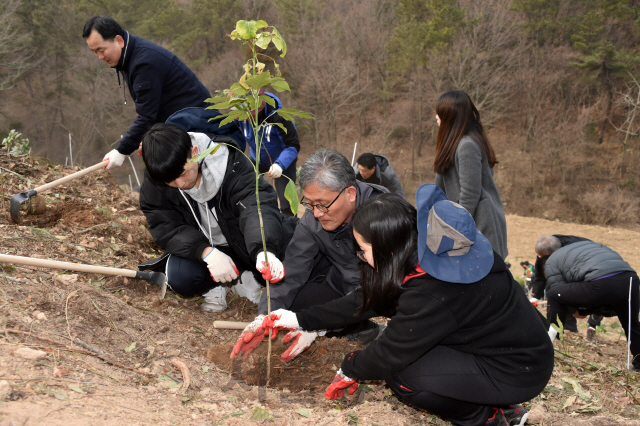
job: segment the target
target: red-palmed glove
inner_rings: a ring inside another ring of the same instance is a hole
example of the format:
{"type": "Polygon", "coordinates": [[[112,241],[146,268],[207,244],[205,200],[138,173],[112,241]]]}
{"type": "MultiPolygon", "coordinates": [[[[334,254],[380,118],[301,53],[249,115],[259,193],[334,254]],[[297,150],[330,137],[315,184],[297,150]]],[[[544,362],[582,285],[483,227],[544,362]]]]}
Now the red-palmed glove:
{"type": "Polygon", "coordinates": [[[316,338],[318,334],[317,332],[309,332],[301,330],[296,330],[288,333],[283,339],[285,343],[295,339],[293,343],[281,356],[282,362],[288,362],[290,361],[305,350],[308,349],[313,342],[316,338]]]}
{"type": "Polygon", "coordinates": [[[351,395],[357,390],[358,386],[358,382],[355,380],[348,377],[343,374],[341,369],[339,369],[331,384],[325,393],[325,399],[336,399],[342,397],[345,389],[349,388],[349,395],[351,395]]]}
{"type": "Polygon", "coordinates": [[[243,359],[246,359],[249,354],[260,344],[268,332],[269,331],[261,326],[265,317],[264,315],[259,315],[244,329],[239,339],[235,345],[231,353],[230,358],[233,359],[240,353],[244,353],[243,359]]]}
{"type": "Polygon", "coordinates": [[[269,316],[265,317],[262,326],[265,330],[272,329],[271,340],[275,339],[279,330],[284,329],[291,331],[299,330],[300,328],[298,323],[296,314],[291,311],[284,309],[279,309],[272,312],[269,316]]]}
{"type": "Polygon", "coordinates": [[[266,256],[268,260],[269,265],[267,268],[265,261],[265,252],[260,252],[256,259],[256,268],[262,275],[263,279],[268,280],[273,283],[280,281],[285,275],[285,270],[283,265],[281,261],[273,254],[269,252],[266,252],[266,256]]]}

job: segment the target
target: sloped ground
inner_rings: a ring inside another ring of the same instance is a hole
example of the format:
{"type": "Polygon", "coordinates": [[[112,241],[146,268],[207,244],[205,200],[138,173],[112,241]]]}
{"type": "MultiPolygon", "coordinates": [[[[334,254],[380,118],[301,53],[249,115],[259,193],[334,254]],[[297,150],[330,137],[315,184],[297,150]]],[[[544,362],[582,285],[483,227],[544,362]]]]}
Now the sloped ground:
{"type": "MultiPolygon", "coordinates": [[[[256,307],[245,298],[229,298],[229,309],[221,314],[203,313],[199,308],[200,298],[182,299],[169,292],[164,301],[158,298],[158,289],[142,281],[75,272],[1,264],[0,287],[0,425],[77,424],[212,424],[239,425],[271,419],[275,424],[356,425],[447,424],[427,413],[402,404],[380,383],[363,384],[354,395],[331,403],[322,397],[344,354],[356,346],[345,339],[320,338],[303,356],[284,366],[278,358],[287,346],[279,338],[273,344],[270,386],[264,387],[266,344],[245,361],[229,362],[228,355],[240,331],[213,329],[213,320],[249,321],[255,317],[256,307]]],[[[108,173],[97,172],[45,193],[46,209],[43,215],[22,215],[22,225],[13,224],[9,219],[8,200],[13,194],[72,173],[75,169],[52,166],[40,158],[0,156],[4,205],[0,214],[0,253],[130,269],[159,253],[146,228],[146,220],[137,207],[137,201],[116,185],[108,173]]],[[[587,344],[582,335],[568,334],[564,342],[557,342],[557,368],[547,389],[526,408],[536,407],[531,419],[546,425],[640,425],[638,374],[625,371],[626,343],[616,319],[608,319],[598,336],[598,345],[587,344]]],[[[508,216],[512,258],[526,259],[544,226],[561,233],[565,224],[508,216]]],[[[632,231],[600,228],[602,233],[620,233],[616,241],[633,236],[632,231]]],[[[637,267],[638,252],[630,263],[637,267]]],[[[565,233],[581,234],[580,228],[565,233]]]]}

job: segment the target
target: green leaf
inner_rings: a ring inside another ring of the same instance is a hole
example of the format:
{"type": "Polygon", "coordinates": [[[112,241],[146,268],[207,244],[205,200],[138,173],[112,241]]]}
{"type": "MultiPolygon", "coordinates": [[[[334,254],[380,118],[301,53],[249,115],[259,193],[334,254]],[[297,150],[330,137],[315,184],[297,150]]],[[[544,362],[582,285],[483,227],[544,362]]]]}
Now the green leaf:
{"type": "Polygon", "coordinates": [[[262,73],[248,79],[245,82],[247,85],[257,90],[265,86],[269,86],[271,81],[270,73],[266,72],[262,72],[262,73]]]}
{"type": "Polygon", "coordinates": [[[310,409],[306,408],[299,408],[294,411],[298,414],[299,414],[304,417],[309,418],[312,416],[312,413],[310,409]]]}
{"type": "Polygon", "coordinates": [[[245,88],[240,84],[239,83],[235,83],[230,87],[230,91],[234,93],[234,95],[239,96],[245,95],[249,90],[245,88]]]}
{"type": "Polygon", "coordinates": [[[227,101],[229,99],[225,96],[218,96],[214,97],[205,99],[205,102],[208,103],[215,103],[227,101]]]}
{"type": "Polygon", "coordinates": [[[270,86],[275,90],[279,92],[286,91],[290,91],[290,88],[288,84],[284,79],[280,77],[276,77],[271,79],[270,86]]]}
{"type": "Polygon", "coordinates": [[[266,95],[261,95],[263,96],[259,96],[259,101],[260,103],[264,101],[265,102],[271,106],[273,108],[277,107],[276,106],[275,100],[270,96],[266,95]]]}
{"type": "Polygon", "coordinates": [[[130,346],[124,349],[125,351],[125,352],[129,353],[135,350],[137,345],[136,342],[133,342],[130,346]]]}
{"type": "Polygon", "coordinates": [[[217,144],[207,149],[194,158],[191,159],[190,162],[199,162],[209,155],[214,153],[219,149],[221,145],[217,144]]]}
{"type": "Polygon", "coordinates": [[[266,49],[270,43],[272,38],[268,33],[262,33],[257,36],[256,42],[256,46],[260,47],[262,49],[266,49]]]}
{"type": "Polygon", "coordinates": [[[237,119],[238,120],[242,121],[248,119],[249,115],[246,111],[231,111],[230,113],[226,114],[226,118],[225,118],[221,121],[220,126],[223,126],[237,119]]]}
{"type": "Polygon", "coordinates": [[[286,43],[280,34],[274,26],[273,30],[273,34],[272,41],[273,42],[275,47],[280,51],[282,51],[281,57],[283,57],[286,55],[287,49],[286,43]]]}
{"type": "Polygon", "coordinates": [[[253,409],[253,413],[250,419],[259,421],[264,420],[270,420],[271,416],[267,409],[256,407],[253,409]]]}
{"type": "Polygon", "coordinates": [[[34,227],[31,229],[31,233],[34,235],[38,236],[38,235],[42,236],[46,235],[50,235],[50,232],[45,229],[34,227]]]}
{"type": "Polygon", "coordinates": [[[287,130],[285,126],[281,123],[270,123],[271,125],[275,125],[279,127],[280,129],[284,131],[285,135],[287,132],[287,130]]]}
{"type": "Polygon", "coordinates": [[[65,401],[69,400],[70,398],[66,392],[61,390],[52,390],[51,393],[54,397],[60,400],[65,401]]]}
{"type": "Polygon", "coordinates": [[[294,215],[297,215],[299,204],[298,194],[294,183],[292,180],[288,179],[289,180],[286,186],[284,196],[289,201],[291,209],[294,215]]]}
{"type": "Polygon", "coordinates": [[[240,39],[247,40],[256,37],[256,33],[257,27],[255,21],[249,21],[241,20],[236,23],[235,33],[240,39]]]}
{"type": "Polygon", "coordinates": [[[276,111],[276,112],[280,114],[280,113],[292,116],[299,117],[307,119],[314,119],[314,116],[310,113],[294,109],[286,108],[282,108],[276,111]]]}
{"type": "Polygon", "coordinates": [[[258,20],[256,21],[255,22],[256,26],[256,30],[262,29],[263,28],[268,27],[268,24],[263,20],[258,20]]]}
{"type": "Polygon", "coordinates": [[[81,394],[85,394],[85,393],[78,385],[74,384],[71,384],[67,387],[74,391],[81,394]]]}
{"type": "Polygon", "coordinates": [[[585,391],[584,390],[580,384],[576,379],[568,378],[562,378],[562,382],[563,381],[572,385],[575,392],[576,393],[578,394],[579,398],[586,402],[587,402],[591,401],[591,397],[592,398],[590,393],[585,391]]]}

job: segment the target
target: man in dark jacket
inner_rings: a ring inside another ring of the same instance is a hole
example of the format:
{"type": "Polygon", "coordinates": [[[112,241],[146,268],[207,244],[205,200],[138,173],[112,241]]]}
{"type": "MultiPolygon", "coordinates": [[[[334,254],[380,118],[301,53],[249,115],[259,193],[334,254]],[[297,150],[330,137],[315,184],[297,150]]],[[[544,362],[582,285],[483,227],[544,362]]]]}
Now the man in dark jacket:
{"type": "Polygon", "coordinates": [[[545,235],[537,245],[543,253],[550,253],[543,270],[547,280],[547,319],[552,323],[565,322],[568,306],[595,307],[609,306],[615,311],[628,339],[633,357],[633,368],[640,371],[640,323],[638,317],[640,306],[638,276],[631,266],[621,258],[619,254],[604,245],[589,240],[576,242],[560,248],[557,238],[545,235]]]}
{"type": "Polygon", "coordinates": [[[105,155],[104,160],[109,160],[107,167],[121,166],[125,158],[138,149],[143,135],[153,124],[165,122],[170,115],[179,110],[188,107],[204,106],[204,100],[210,97],[209,91],[183,62],[171,52],[157,45],[130,34],[121,27],[119,23],[109,16],[102,15],[89,18],[84,26],[83,35],[89,47],[99,59],[104,61],[117,71],[119,86],[121,73],[136,107],[137,117],[116,148],[105,155]]]}
{"type": "Polygon", "coordinates": [[[371,183],[385,187],[391,192],[400,195],[406,199],[406,196],[403,190],[400,182],[393,170],[388,159],[384,156],[370,153],[364,153],[357,158],[357,166],[353,168],[356,173],[356,179],[362,182],[371,183]]]}
{"type": "MultiPolygon", "coordinates": [[[[284,265],[287,275],[281,282],[271,287],[271,310],[282,308],[296,312],[305,308],[337,299],[353,291],[359,286],[360,266],[353,242],[353,232],[350,220],[356,208],[366,200],[388,191],[383,187],[356,181],[352,168],[347,159],[336,151],[323,149],[314,153],[304,162],[298,179],[304,195],[302,203],[306,209],[286,250],[284,265]]],[[[258,309],[259,315],[244,331],[233,352],[232,357],[242,352],[246,357],[262,340],[260,329],[267,307],[266,293],[262,294],[258,309]]],[[[294,352],[299,353],[314,340],[317,334],[302,332],[292,347],[298,345],[294,352]]],[[[369,328],[371,336],[377,335],[378,329],[367,322],[359,326],[369,328]]]]}
{"type": "Polygon", "coordinates": [[[255,190],[255,174],[251,162],[239,151],[227,146],[234,145],[233,139],[223,136],[210,137],[202,133],[188,133],[178,126],[171,124],[156,124],[143,138],[143,155],[149,179],[145,179],[140,191],[140,204],[149,224],[149,230],[156,243],[169,254],[166,263],[168,285],[175,291],[186,296],[201,294],[205,296],[204,310],[215,312],[226,309],[226,289],[221,283],[236,281],[241,271],[245,271],[235,288],[239,295],[245,296],[256,303],[259,299],[260,286],[251,271],[255,269],[263,274],[256,277],[259,281],[266,279],[276,282],[285,276],[281,261],[287,244],[293,233],[297,218],[286,218],[278,210],[276,192],[260,177],[259,187],[262,222],[258,214],[255,190]],[[209,148],[216,149],[198,162],[189,161],[209,148]],[[262,223],[266,240],[266,253],[263,247],[261,232],[262,223]],[[265,255],[269,262],[269,267],[265,267],[265,255]]]}

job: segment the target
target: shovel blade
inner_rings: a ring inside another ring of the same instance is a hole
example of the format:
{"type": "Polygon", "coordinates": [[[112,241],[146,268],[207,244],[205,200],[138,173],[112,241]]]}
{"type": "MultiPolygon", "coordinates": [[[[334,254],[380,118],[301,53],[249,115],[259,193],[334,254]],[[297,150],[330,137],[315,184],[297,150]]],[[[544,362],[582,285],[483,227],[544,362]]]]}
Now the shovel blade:
{"type": "Polygon", "coordinates": [[[139,279],[143,279],[151,284],[156,285],[160,287],[161,293],[161,300],[166,296],[167,282],[166,275],[161,272],[149,272],[137,271],[135,278],[139,279]]]}
{"type": "Polygon", "coordinates": [[[29,200],[31,194],[29,193],[34,192],[34,196],[36,191],[31,191],[27,192],[23,192],[16,194],[11,198],[10,203],[10,214],[11,218],[15,223],[20,224],[20,214],[21,204],[29,200]]]}

